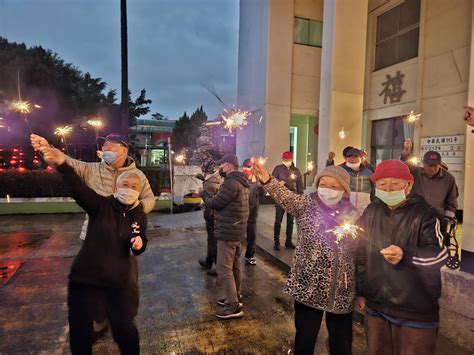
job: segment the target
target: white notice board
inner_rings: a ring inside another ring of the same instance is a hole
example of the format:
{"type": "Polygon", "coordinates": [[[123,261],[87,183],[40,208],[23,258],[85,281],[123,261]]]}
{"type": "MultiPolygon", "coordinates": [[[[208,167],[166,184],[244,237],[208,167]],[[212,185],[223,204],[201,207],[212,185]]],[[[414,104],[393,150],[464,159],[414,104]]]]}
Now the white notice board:
{"type": "Polygon", "coordinates": [[[422,157],[428,151],[437,151],[441,156],[442,160],[448,164],[449,171],[458,172],[464,172],[465,137],[464,135],[453,135],[451,136],[444,136],[422,137],[421,140],[421,153],[422,157]]]}

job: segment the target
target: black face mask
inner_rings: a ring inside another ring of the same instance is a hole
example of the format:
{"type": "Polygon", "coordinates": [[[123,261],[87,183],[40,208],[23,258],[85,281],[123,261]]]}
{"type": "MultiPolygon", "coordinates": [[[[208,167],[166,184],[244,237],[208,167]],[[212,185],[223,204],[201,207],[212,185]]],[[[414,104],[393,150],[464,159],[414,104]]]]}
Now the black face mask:
{"type": "Polygon", "coordinates": [[[227,174],[225,173],[227,172],[224,172],[223,168],[219,168],[219,174],[220,176],[225,178],[227,174]]]}

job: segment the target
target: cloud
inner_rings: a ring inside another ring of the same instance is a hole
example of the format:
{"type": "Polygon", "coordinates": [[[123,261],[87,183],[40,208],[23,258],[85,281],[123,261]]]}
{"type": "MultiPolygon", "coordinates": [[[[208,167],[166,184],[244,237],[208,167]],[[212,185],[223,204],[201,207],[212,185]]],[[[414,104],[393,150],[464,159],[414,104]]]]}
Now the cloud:
{"type": "MultiPolygon", "coordinates": [[[[236,101],[238,45],[238,0],[142,0],[128,2],[128,13],[129,85],[134,98],[142,88],[147,89],[147,96],[153,100],[152,109],[172,118],[177,118],[185,110],[190,112],[202,104],[211,117],[215,117],[222,109],[221,104],[201,86],[201,82],[215,87],[218,92],[230,105],[236,101]]],[[[102,78],[120,93],[120,11],[118,1],[102,0],[21,0],[0,0],[0,33],[11,41],[24,42],[28,45],[41,45],[58,53],[62,58],[94,76],[102,78]]]]}

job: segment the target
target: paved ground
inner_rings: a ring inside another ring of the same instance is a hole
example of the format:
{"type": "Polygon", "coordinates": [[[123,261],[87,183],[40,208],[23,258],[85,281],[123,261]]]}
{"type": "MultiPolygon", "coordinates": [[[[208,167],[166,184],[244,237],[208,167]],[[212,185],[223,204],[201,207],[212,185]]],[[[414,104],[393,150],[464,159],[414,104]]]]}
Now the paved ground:
{"type": "MultiPolygon", "coordinates": [[[[287,354],[291,349],[294,335],[292,301],[281,292],[286,278],[284,273],[262,258],[258,258],[258,266],[244,266],[243,300],[246,317],[241,320],[222,321],[215,318],[215,278],[206,275],[198,266],[196,260],[205,254],[206,237],[199,212],[173,216],[151,215],[148,250],[139,258],[141,295],[139,314],[136,320],[140,332],[142,354],[201,353],[230,353],[287,354]]],[[[39,215],[35,216],[0,216],[0,354],[45,353],[68,354],[68,337],[66,295],[67,276],[71,263],[81,244],[77,237],[82,221],[82,215],[39,215]]],[[[354,325],[354,354],[365,354],[365,342],[361,326],[354,325]]],[[[95,346],[94,351],[100,354],[114,354],[119,351],[109,336],[95,346]]],[[[444,342],[438,354],[468,354],[454,344],[444,342]]],[[[327,354],[324,344],[326,334],[323,326],[316,349],[316,354],[327,354]]],[[[264,223],[269,217],[262,216],[262,233],[266,230],[264,223]]]]}

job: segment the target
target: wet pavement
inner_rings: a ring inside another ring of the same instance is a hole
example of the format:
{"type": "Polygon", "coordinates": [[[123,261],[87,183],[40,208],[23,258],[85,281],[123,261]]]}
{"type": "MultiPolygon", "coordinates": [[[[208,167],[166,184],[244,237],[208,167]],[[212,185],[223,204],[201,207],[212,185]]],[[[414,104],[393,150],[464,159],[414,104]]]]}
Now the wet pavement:
{"type": "MultiPolygon", "coordinates": [[[[243,298],[245,317],[239,320],[219,320],[214,316],[216,297],[216,278],[208,276],[197,264],[197,259],[204,256],[206,248],[206,234],[201,220],[194,214],[170,220],[164,216],[152,215],[150,219],[149,244],[146,252],[139,259],[141,298],[139,312],[136,321],[140,334],[141,351],[145,354],[218,353],[285,354],[291,350],[294,334],[292,300],[281,292],[287,276],[271,263],[260,257],[257,266],[243,266],[243,298]]],[[[71,263],[81,245],[78,235],[83,219],[83,214],[69,215],[2,216],[0,222],[0,354],[16,354],[31,353],[58,354],[69,353],[66,296],[67,277],[71,263]]],[[[115,354],[119,351],[109,335],[95,345],[94,352],[100,354],[115,354]]],[[[365,341],[361,325],[354,325],[354,354],[365,354],[365,341]]],[[[443,344],[437,354],[467,354],[448,342],[448,349],[443,344]]],[[[316,354],[327,354],[324,343],[326,332],[323,326],[316,349],[316,354]]]]}

